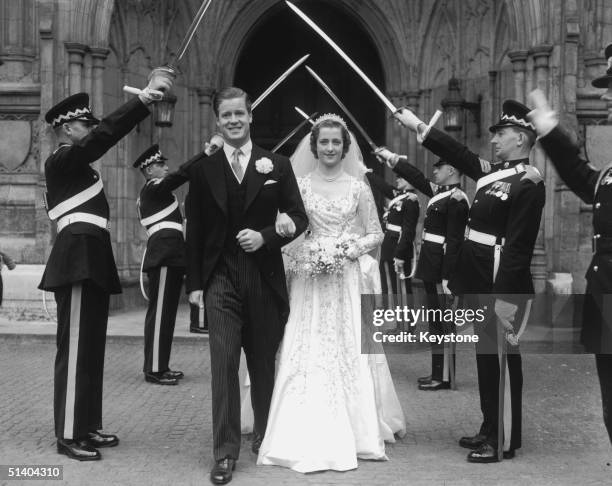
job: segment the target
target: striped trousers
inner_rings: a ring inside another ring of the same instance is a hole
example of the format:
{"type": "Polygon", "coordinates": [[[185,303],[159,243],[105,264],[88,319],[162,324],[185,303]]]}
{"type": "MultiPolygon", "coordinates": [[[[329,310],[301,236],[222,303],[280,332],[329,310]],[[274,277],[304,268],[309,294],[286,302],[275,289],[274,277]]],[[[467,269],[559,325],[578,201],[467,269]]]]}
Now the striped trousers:
{"type": "Polygon", "coordinates": [[[54,291],[57,305],[58,324],[57,333],[57,352],[55,361],[54,384],[54,417],[56,437],[66,439],[85,439],[87,432],[102,429],[102,397],[104,358],[110,294],[90,281],[86,280],[72,285],[59,288],[54,291]]]}
{"type": "MultiPolygon", "coordinates": [[[[450,343],[443,343],[433,342],[430,344],[432,353],[432,380],[446,382],[450,382],[450,370],[451,358],[454,366],[455,354],[451,354],[450,343]]],[[[443,300],[445,297],[442,291],[435,282],[423,282],[426,295],[427,309],[438,309],[442,311],[446,310],[446,305],[443,300]]],[[[429,321],[429,330],[431,335],[440,335],[449,334],[455,331],[454,323],[445,323],[435,319],[429,321]]]]}
{"type": "MultiPolygon", "coordinates": [[[[480,338],[476,345],[476,359],[481,410],[483,415],[483,421],[479,433],[487,437],[487,443],[497,449],[499,439],[504,441],[504,451],[514,450],[521,447],[522,431],[522,389],[523,385],[522,362],[519,346],[507,345],[504,398],[503,411],[504,437],[498,437],[499,414],[500,361],[501,357],[498,353],[498,347],[497,318],[494,312],[494,298],[488,295],[466,295],[464,297],[465,308],[480,309],[487,309],[484,322],[474,324],[474,333],[480,338]]],[[[519,306],[513,325],[516,332],[524,319],[528,317],[528,309],[524,303],[519,306]]]]}
{"type": "Polygon", "coordinates": [[[209,340],[211,363],[213,442],[213,451],[215,460],[231,457],[238,460],[241,441],[239,368],[241,345],[244,349],[251,383],[251,398],[254,416],[254,433],[261,435],[265,433],[274,384],[275,358],[285,324],[281,322],[278,297],[262,277],[254,256],[239,251],[235,254],[223,254],[209,282],[205,297],[205,304],[209,328],[209,340]]]}
{"type": "Polygon", "coordinates": [[[144,361],[143,372],[148,373],[166,372],[169,368],[169,362],[177,312],[184,272],[184,267],[171,267],[163,266],[147,271],[149,283],[148,288],[149,303],[145,319],[144,334],[144,361]]]}

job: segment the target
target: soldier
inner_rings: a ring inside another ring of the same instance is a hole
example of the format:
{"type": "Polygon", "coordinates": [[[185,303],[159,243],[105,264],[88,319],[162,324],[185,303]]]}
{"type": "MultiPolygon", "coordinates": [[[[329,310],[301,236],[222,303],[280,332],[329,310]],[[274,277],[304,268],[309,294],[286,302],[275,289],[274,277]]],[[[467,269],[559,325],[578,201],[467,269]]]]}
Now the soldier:
{"type": "MultiPolygon", "coordinates": [[[[566,133],[558,127],[558,116],[548,105],[543,93],[538,91],[531,94],[536,109],[530,113],[530,117],[536,128],[541,145],[554,164],[560,176],[570,189],[586,203],[593,205],[593,257],[586,274],[587,285],[583,307],[581,341],[587,352],[595,354],[596,365],[601,391],[604,423],[612,444],[612,299],[612,212],[612,162],[604,166],[602,170],[597,170],[579,157],[577,148],[566,133]]],[[[592,81],[593,86],[600,88],[607,87],[612,75],[612,67],[606,75],[592,81]]],[[[606,56],[612,66],[612,45],[606,47],[606,56]]]]}
{"type": "Polygon", "coordinates": [[[53,128],[60,145],[45,162],[48,213],[50,218],[57,221],[57,235],[40,284],[39,289],[54,292],[57,306],[58,321],[54,387],[54,418],[58,452],[76,460],[99,460],[101,456],[97,448],[117,445],[119,441],[116,435],[102,433],[102,389],[104,356],[110,294],[120,293],[121,289],[108,230],[109,208],[100,175],[91,165],[102,156],[135,126],[149,115],[154,92],[169,90],[173,81],[165,70],[156,69],[151,73],[149,82],[142,94],[124,104],[107,117],[100,121],[93,116],[89,108],[89,96],[85,93],[72,95],[50,109],[44,118],[53,128]]]}
{"type": "Polygon", "coordinates": [[[372,187],[384,195],[389,201],[383,215],[384,237],[382,245],[379,265],[381,278],[381,284],[383,295],[402,293],[397,284],[398,280],[403,280],[407,294],[412,294],[410,274],[414,256],[414,241],[419,214],[419,205],[418,198],[409,183],[398,177],[395,188],[381,177],[369,171],[367,177],[372,187]]]}
{"type": "Polygon", "coordinates": [[[144,336],[145,348],[143,369],[145,381],[161,385],[176,385],[184,375],[181,371],[173,371],[168,367],[181,287],[185,271],[185,253],[183,233],[183,218],[176,197],[172,191],[187,181],[189,177],[180,170],[168,175],[168,164],[156,143],[139,156],[132,166],[141,171],[146,180],[137,201],[138,212],[141,224],[145,227],[148,237],[141,271],[148,274],[148,307],[145,319],[144,336]]]}
{"type": "Polygon", "coordinates": [[[483,422],[478,435],[462,438],[458,444],[472,450],[467,457],[469,462],[496,462],[504,458],[512,458],[521,444],[522,368],[517,337],[522,331],[527,319],[530,302],[526,298],[534,292],[530,269],[530,264],[539,229],[545,196],[543,179],[537,170],[529,165],[529,155],[536,136],[533,125],[525,118],[529,108],[514,100],[508,100],[503,103],[501,119],[489,129],[493,134],[491,141],[499,162],[490,164],[443,132],[427,126],[409,110],[401,109],[394,115],[401,123],[415,131],[425,147],[477,182],[476,191],[469,213],[466,237],[458,257],[456,270],[451,276],[448,287],[454,295],[463,295],[467,306],[473,310],[486,313],[483,322],[474,321],[475,332],[480,339],[476,345],[479,390],[483,422]],[[500,374],[508,366],[510,396],[501,388],[504,399],[499,403],[500,385],[505,385],[506,373],[500,374]],[[498,337],[498,326],[503,326],[504,332],[498,337]]]}
{"type": "MultiPolygon", "coordinates": [[[[458,252],[464,237],[469,208],[468,199],[460,187],[461,172],[441,158],[434,165],[434,184],[421,171],[407,161],[406,157],[395,154],[385,148],[377,150],[377,155],[389,165],[393,170],[426,196],[431,198],[428,203],[424,221],[422,243],[415,273],[415,277],[424,281],[428,309],[444,309],[439,297],[442,293],[450,296],[448,285],[449,276],[454,272],[458,252]],[[438,284],[441,284],[442,292],[438,291],[438,284]]],[[[431,391],[450,388],[451,366],[454,371],[454,356],[448,343],[444,344],[432,343],[432,370],[430,375],[418,379],[419,389],[431,391]]],[[[429,327],[431,334],[444,334],[445,326],[447,333],[454,330],[438,320],[429,320],[429,327]]]]}

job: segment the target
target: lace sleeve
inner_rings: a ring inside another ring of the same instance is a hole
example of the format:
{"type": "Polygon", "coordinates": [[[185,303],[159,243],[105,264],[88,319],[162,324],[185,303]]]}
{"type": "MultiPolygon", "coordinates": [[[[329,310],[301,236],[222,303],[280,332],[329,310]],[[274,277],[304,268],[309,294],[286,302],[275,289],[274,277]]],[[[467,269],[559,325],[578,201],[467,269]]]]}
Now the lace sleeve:
{"type": "Polygon", "coordinates": [[[384,236],[379,222],[378,215],[372,192],[368,184],[364,182],[359,182],[358,191],[358,196],[357,217],[354,224],[356,225],[355,232],[360,235],[356,241],[360,256],[377,248],[382,242],[384,236]]]}

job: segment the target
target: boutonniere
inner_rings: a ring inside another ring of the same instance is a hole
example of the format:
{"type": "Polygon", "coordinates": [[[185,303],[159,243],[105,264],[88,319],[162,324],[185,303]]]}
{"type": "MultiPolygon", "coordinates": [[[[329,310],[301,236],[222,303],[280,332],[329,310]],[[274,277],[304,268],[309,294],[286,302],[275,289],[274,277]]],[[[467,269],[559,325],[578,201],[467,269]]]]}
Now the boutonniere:
{"type": "Polygon", "coordinates": [[[263,157],[255,161],[255,166],[257,171],[262,174],[266,174],[270,173],[273,169],[273,165],[272,161],[268,158],[267,157],[263,157]]]}

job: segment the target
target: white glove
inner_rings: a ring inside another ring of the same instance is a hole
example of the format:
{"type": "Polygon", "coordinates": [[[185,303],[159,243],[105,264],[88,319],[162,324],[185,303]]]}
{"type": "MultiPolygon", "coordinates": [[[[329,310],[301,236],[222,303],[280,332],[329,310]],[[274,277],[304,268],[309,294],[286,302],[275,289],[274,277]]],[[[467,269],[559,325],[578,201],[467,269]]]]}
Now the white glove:
{"type": "Polygon", "coordinates": [[[421,124],[426,125],[423,121],[418,118],[412,111],[406,108],[402,107],[395,112],[393,116],[403,125],[408,128],[418,133],[417,129],[421,124]]]}
{"type": "Polygon", "coordinates": [[[447,295],[451,295],[451,292],[448,287],[448,279],[443,279],[442,282],[442,289],[444,294],[447,295]]]}
{"type": "Polygon", "coordinates": [[[163,97],[164,93],[168,92],[172,87],[175,74],[173,70],[163,67],[157,67],[149,75],[148,79],[149,79],[148,85],[142,90],[142,94],[138,95],[142,102],[146,104],[161,100],[163,97]]]}
{"type": "Polygon", "coordinates": [[[395,258],[393,259],[394,265],[394,269],[395,271],[398,275],[400,279],[404,279],[405,278],[404,265],[405,264],[404,260],[398,259],[399,258],[395,258]]]}
{"type": "Polygon", "coordinates": [[[394,153],[385,147],[380,147],[375,150],[374,154],[381,163],[386,163],[390,168],[394,168],[398,161],[400,157],[399,155],[394,153]]]}
{"type": "Polygon", "coordinates": [[[518,306],[500,299],[495,299],[495,312],[501,325],[502,325],[506,333],[506,339],[510,344],[514,346],[518,345],[518,336],[516,336],[512,323],[514,322],[518,306]]]}
{"type": "Polygon", "coordinates": [[[210,141],[205,143],[204,153],[209,156],[213,154],[223,147],[224,144],[224,140],[222,136],[218,134],[214,134],[211,138],[210,141]]]}
{"type": "Polygon", "coordinates": [[[529,98],[532,104],[535,108],[526,115],[534,125],[539,137],[543,137],[556,127],[559,121],[557,113],[551,108],[542,90],[536,89],[529,94],[529,98]]]}

